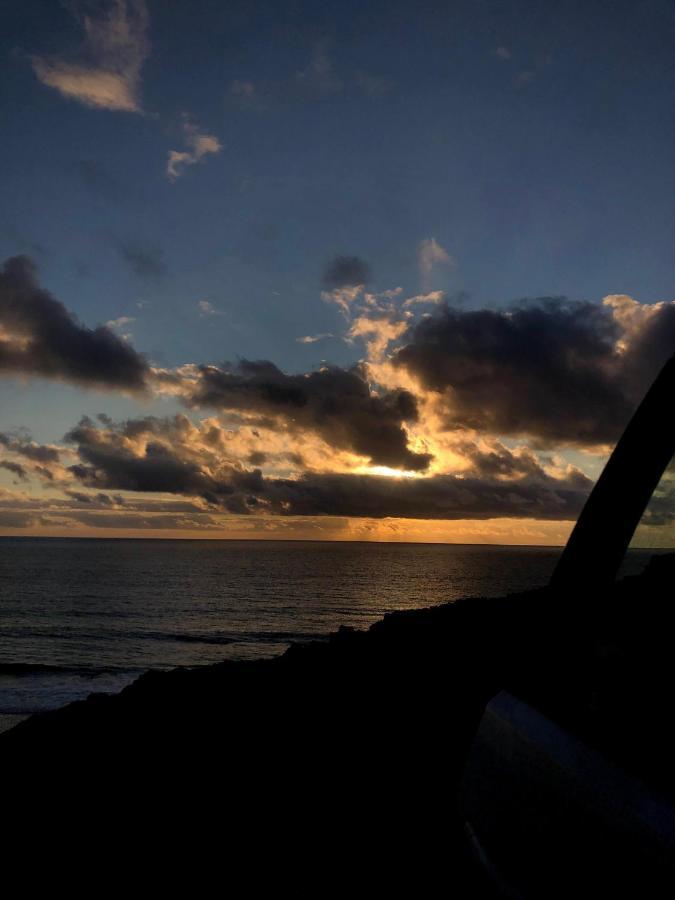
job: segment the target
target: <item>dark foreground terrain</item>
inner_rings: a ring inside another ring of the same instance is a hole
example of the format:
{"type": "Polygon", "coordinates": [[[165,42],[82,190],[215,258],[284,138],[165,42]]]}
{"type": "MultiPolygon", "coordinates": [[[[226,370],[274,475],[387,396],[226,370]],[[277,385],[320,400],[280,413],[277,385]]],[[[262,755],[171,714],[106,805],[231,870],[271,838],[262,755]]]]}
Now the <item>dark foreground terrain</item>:
{"type": "MultiPolygon", "coordinates": [[[[487,701],[506,686],[664,796],[675,796],[672,729],[675,617],[672,603],[675,557],[656,557],[642,576],[624,580],[606,594],[541,590],[495,599],[471,599],[444,606],[388,615],[364,633],[343,629],[324,641],[293,646],[279,658],[144,675],[117,696],[96,695],[58,711],[37,715],[0,737],[0,756],[6,778],[5,817],[14,836],[30,834],[30,844],[47,839],[51,846],[108,848],[114,835],[116,849],[106,866],[209,871],[245,878],[251,892],[290,879],[294,892],[322,895],[338,885],[384,890],[396,887],[425,896],[503,896],[480,864],[467,836],[459,796],[464,765],[487,701]]],[[[673,882],[640,855],[590,833],[588,858],[599,858],[598,872],[583,873],[581,860],[565,854],[565,819],[551,815],[545,842],[560,847],[566,864],[553,874],[549,896],[608,896],[619,887],[641,892],[634,896],[672,896],[673,882]]],[[[495,770],[486,771],[481,802],[488,815],[495,770]]]]}

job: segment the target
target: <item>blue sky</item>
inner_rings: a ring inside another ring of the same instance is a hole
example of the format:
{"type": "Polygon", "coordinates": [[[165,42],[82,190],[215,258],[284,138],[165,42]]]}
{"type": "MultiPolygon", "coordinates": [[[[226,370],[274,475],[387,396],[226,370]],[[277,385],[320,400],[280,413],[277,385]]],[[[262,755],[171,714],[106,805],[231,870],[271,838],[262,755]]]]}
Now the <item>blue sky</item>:
{"type": "MultiPolygon", "coordinates": [[[[40,282],[89,328],[125,317],[133,320],[118,327],[151,362],[165,368],[246,358],[271,360],[285,372],[310,372],[326,360],[342,367],[363,358],[363,345],[344,341],[345,319],[337,305],[321,299],[323,270],[335,256],[357,256],[370,266],[369,291],[380,292],[401,286],[406,297],[434,290],[465,310],[505,308],[517,299],[559,295],[599,303],[605,295],[626,294],[645,304],[672,298],[675,275],[674,235],[675,9],[671,3],[319,2],[148,3],[141,35],[132,36],[134,110],[94,105],[49,83],[44,66],[101,66],[100,49],[84,43],[84,15],[96,22],[116,8],[138,13],[141,3],[63,3],[7,0],[0,39],[1,177],[0,260],[25,253],[37,263],[40,282]],[[425,274],[420,268],[420,244],[433,238],[450,259],[425,274]],[[166,168],[170,151],[194,155],[169,178],[166,168]],[[199,159],[195,149],[200,136],[213,142],[199,159]],[[298,343],[298,336],[333,334],[315,343],[298,343]]],[[[116,393],[97,394],[57,382],[10,377],[0,380],[0,428],[28,427],[38,442],[59,441],[84,413],[104,412],[115,418],[178,411],[180,403],[164,398],[138,401],[116,393]]]]}

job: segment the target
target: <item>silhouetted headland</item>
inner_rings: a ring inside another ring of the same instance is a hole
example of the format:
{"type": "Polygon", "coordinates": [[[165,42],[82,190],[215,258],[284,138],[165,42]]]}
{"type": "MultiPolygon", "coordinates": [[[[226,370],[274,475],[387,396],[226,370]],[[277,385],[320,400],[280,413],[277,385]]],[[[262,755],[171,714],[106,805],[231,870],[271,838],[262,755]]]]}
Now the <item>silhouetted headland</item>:
{"type": "Polygon", "coordinates": [[[42,802],[56,793],[81,822],[100,822],[112,805],[132,812],[154,827],[164,827],[168,808],[175,828],[203,828],[205,809],[227,809],[223,828],[231,840],[251,826],[266,833],[274,821],[273,810],[284,809],[282,833],[274,833],[273,848],[312,847],[312,855],[377,852],[398,855],[404,870],[424,859],[455,860],[456,874],[473,865],[465,847],[458,795],[464,762],[487,701],[503,688],[509,688],[584,738],[603,753],[675,797],[674,743],[666,710],[672,705],[672,636],[675,631],[675,612],[671,600],[675,555],[656,557],[644,574],[583,598],[587,614],[581,630],[565,592],[547,588],[497,599],[469,599],[434,608],[388,614],[365,633],[343,628],[323,641],[295,645],[278,658],[145,674],[118,695],[97,695],[56,711],[35,715],[0,738],[2,758],[16,786],[42,802]],[[286,812],[292,808],[299,818],[287,823],[286,812]]]}

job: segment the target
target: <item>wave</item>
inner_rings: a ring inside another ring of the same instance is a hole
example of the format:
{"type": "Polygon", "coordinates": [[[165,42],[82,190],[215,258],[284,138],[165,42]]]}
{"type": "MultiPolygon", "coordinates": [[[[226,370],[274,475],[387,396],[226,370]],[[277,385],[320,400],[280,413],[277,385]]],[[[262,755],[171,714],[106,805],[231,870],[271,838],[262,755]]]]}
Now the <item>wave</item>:
{"type": "MultiPolygon", "coordinates": [[[[114,642],[118,644],[130,640],[169,641],[183,643],[196,643],[220,645],[227,645],[241,643],[251,644],[262,643],[287,643],[320,639],[321,636],[311,632],[277,631],[215,632],[205,631],[197,632],[137,630],[104,632],[100,630],[96,632],[69,628],[61,631],[53,630],[23,628],[0,631],[0,637],[28,640],[33,639],[44,639],[47,635],[51,641],[76,641],[85,643],[89,646],[114,642]]],[[[106,666],[105,671],[114,671],[115,667],[106,666]]],[[[0,673],[4,670],[0,662],[0,673]]],[[[60,671],[65,667],[57,666],[60,671]]]]}
{"type": "Polygon", "coordinates": [[[242,643],[266,643],[279,644],[317,640],[322,636],[311,633],[289,632],[283,631],[258,631],[254,632],[244,632],[223,634],[217,633],[165,633],[152,635],[153,637],[189,643],[220,644],[224,645],[242,643]]]}
{"type": "Polygon", "coordinates": [[[147,670],[139,667],[94,666],[56,665],[32,663],[0,663],[0,675],[18,676],[41,675],[74,675],[87,678],[94,678],[106,674],[129,674],[140,673],[147,670]]]}

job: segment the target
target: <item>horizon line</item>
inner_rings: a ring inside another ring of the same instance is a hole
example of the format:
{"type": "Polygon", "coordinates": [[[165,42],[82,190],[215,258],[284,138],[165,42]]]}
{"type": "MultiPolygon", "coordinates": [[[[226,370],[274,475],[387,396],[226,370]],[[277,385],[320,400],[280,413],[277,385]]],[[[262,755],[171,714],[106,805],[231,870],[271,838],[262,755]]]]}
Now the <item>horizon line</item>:
{"type": "MultiPolygon", "coordinates": [[[[484,547],[536,549],[563,549],[565,544],[536,544],[514,543],[477,542],[419,541],[336,539],[296,538],[219,538],[131,536],[88,536],[22,535],[0,534],[0,541],[10,540],[29,541],[119,541],[158,542],[162,541],[204,543],[220,543],[224,542],[239,543],[306,543],[329,544],[370,544],[387,545],[392,544],[414,546],[420,545],[425,546],[484,547]]],[[[628,551],[652,551],[675,552],[675,547],[635,546],[628,548],[628,551]]]]}

